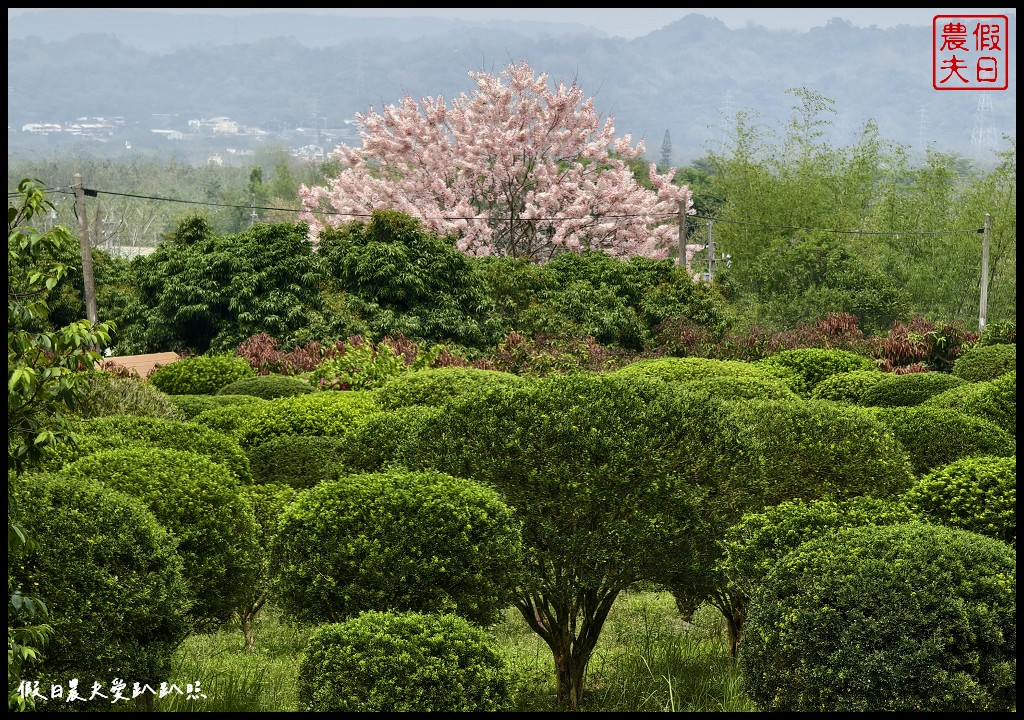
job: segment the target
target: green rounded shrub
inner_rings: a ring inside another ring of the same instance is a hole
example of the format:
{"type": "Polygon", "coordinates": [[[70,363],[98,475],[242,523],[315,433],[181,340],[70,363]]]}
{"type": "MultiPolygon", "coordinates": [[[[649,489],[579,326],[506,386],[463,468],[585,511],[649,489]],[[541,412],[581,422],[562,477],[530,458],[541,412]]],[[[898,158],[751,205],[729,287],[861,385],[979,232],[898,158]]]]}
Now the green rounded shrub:
{"type": "Polygon", "coordinates": [[[817,385],[827,378],[837,374],[858,370],[867,370],[878,369],[875,361],[870,358],[850,351],[832,348],[799,348],[780,351],[752,364],[762,368],[793,372],[793,390],[802,397],[809,398],[817,385]]]}
{"type": "Polygon", "coordinates": [[[844,529],[800,545],[774,566],[752,599],[738,666],[747,692],[761,711],[859,712],[870,711],[944,712],[1015,711],[1016,653],[1016,553],[1004,543],[971,532],[920,523],[887,526],[844,529]]]}
{"type": "Polygon", "coordinates": [[[440,418],[444,411],[440,408],[426,405],[412,405],[371,414],[343,437],[337,439],[338,461],[349,472],[374,472],[385,468],[395,462],[402,453],[405,445],[418,433],[427,429],[440,418]]]}
{"type": "Polygon", "coordinates": [[[515,383],[524,381],[520,377],[511,373],[467,367],[443,367],[408,373],[392,378],[377,390],[377,398],[381,407],[387,410],[413,405],[439,406],[455,396],[500,384],[515,383]]]}
{"type": "Polygon", "coordinates": [[[237,479],[226,468],[195,452],[153,448],[138,448],[97,452],[67,465],[56,475],[61,479],[78,481],[95,480],[140,499],[178,542],[178,551],[184,562],[184,575],[194,603],[189,613],[199,629],[228,621],[238,607],[246,588],[256,577],[259,565],[257,528],[252,507],[240,497],[237,479]]]}
{"type": "Polygon", "coordinates": [[[989,381],[967,383],[939,394],[923,402],[922,405],[954,410],[991,421],[1015,437],[1016,430],[1016,371],[1012,371],[989,381]]]}
{"type": "Polygon", "coordinates": [[[664,357],[637,361],[606,374],[613,377],[640,377],[659,380],[669,383],[676,384],[721,377],[764,377],[779,378],[778,374],[770,370],[766,370],[754,364],[736,360],[724,360],[694,357],[664,357]]]}
{"type": "Polygon", "coordinates": [[[984,346],[1000,344],[1015,344],[1015,321],[1005,321],[1003,322],[991,323],[987,324],[978,339],[978,346],[984,346]]]}
{"type": "Polygon", "coordinates": [[[156,368],[146,380],[163,392],[170,395],[193,394],[215,394],[219,389],[232,382],[246,378],[255,377],[256,373],[247,360],[232,353],[211,354],[184,358],[156,368]]]}
{"type": "Polygon", "coordinates": [[[342,436],[372,413],[379,411],[374,394],[368,391],[320,392],[271,400],[252,408],[236,432],[242,447],[251,447],[265,442],[277,436],[296,435],[342,436]]]}
{"type": "Polygon", "coordinates": [[[301,662],[298,678],[299,711],[319,712],[469,712],[506,711],[511,709],[514,691],[513,676],[503,655],[493,645],[485,632],[457,615],[369,611],[344,622],[322,626],[311,636],[301,662]]]}
{"type": "Polygon", "coordinates": [[[250,416],[254,414],[258,407],[272,401],[263,400],[250,396],[207,396],[212,398],[231,397],[251,397],[253,402],[241,403],[230,403],[211,409],[202,411],[193,418],[192,422],[219,432],[237,441],[241,438],[242,431],[250,416]]]}
{"type": "Polygon", "coordinates": [[[227,406],[251,404],[261,402],[263,399],[250,395],[173,395],[168,397],[176,410],[176,419],[188,421],[192,420],[202,413],[227,406]]]}
{"type": "Polygon", "coordinates": [[[314,392],[314,388],[307,382],[297,377],[282,375],[266,375],[239,380],[229,383],[218,390],[216,395],[249,395],[264,399],[272,399],[306,394],[314,392]]]}
{"type": "Polygon", "coordinates": [[[931,521],[989,536],[1015,546],[1016,526],[1016,459],[1014,455],[1009,457],[985,456],[965,458],[937,468],[919,479],[904,495],[903,501],[931,521]]]}
{"type": "MultiPolygon", "coordinates": [[[[32,667],[41,685],[66,684],[69,678],[95,679],[108,682],[116,676],[153,685],[169,678],[173,653],[189,632],[189,595],[175,541],[142,502],[89,478],[32,474],[23,476],[15,486],[17,518],[34,542],[30,548],[8,559],[9,591],[15,588],[44,600],[49,612],[45,620],[54,630],[44,647],[42,661],[32,667]]],[[[110,710],[109,699],[96,709],[110,710]]]]}
{"type": "Polygon", "coordinates": [[[878,408],[869,409],[886,427],[890,429],[909,454],[914,473],[919,476],[933,469],[965,457],[984,455],[1007,456],[1015,454],[1015,438],[995,424],[982,418],[947,409],[925,406],[878,408]]]}
{"type": "Polygon", "coordinates": [[[723,400],[751,400],[755,399],[774,400],[801,400],[800,396],[795,393],[785,381],[780,378],[765,376],[723,376],[719,377],[711,377],[701,380],[687,381],[679,384],[680,389],[692,394],[701,394],[723,400]]]}
{"type": "Polygon", "coordinates": [[[867,370],[857,370],[839,373],[828,377],[816,384],[810,395],[810,399],[857,404],[864,392],[888,376],[877,369],[867,370]]]}
{"type": "Polygon", "coordinates": [[[863,393],[857,403],[863,406],[873,407],[899,407],[919,405],[926,400],[950,389],[963,385],[967,382],[951,374],[939,372],[924,372],[898,375],[887,374],[863,393]]]}
{"type": "Polygon", "coordinates": [[[131,415],[164,419],[178,419],[178,414],[170,396],[161,391],[154,386],[137,378],[119,378],[107,372],[94,372],[79,380],[78,387],[81,391],[74,403],[72,412],[79,417],[86,418],[115,415],[131,415]]]}
{"type": "Polygon", "coordinates": [[[276,437],[246,450],[252,470],[255,483],[283,484],[299,489],[309,488],[325,480],[333,479],[337,474],[335,466],[338,461],[340,438],[321,436],[288,435],[276,437]]]}
{"type": "Polygon", "coordinates": [[[994,345],[978,345],[960,355],[953,364],[951,371],[953,375],[969,382],[989,381],[1016,369],[1016,344],[996,344],[994,345]]]}
{"type": "Polygon", "coordinates": [[[72,427],[77,439],[74,457],[64,451],[50,453],[45,463],[45,468],[57,470],[73,459],[104,450],[127,448],[159,448],[175,450],[184,449],[203,455],[231,471],[238,482],[252,483],[252,475],[249,460],[238,443],[220,433],[196,423],[121,415],[102,417],[76,421],[72,427]]]}
{"type": "Polygon", "coordinates": [[[454,612],[482,625],[493,621],[511,602],[513,589],[520,576],[522,562],[519,529],[513,514],[495,491],[474,482],[431,471],[393,471],[387,473],[348,475],[303,491],[284,513],[272,547],[272,563],[278,604],[287,615],[300,621],[335,622],[368,610],[406,610],[428,612],[454,612]]]}

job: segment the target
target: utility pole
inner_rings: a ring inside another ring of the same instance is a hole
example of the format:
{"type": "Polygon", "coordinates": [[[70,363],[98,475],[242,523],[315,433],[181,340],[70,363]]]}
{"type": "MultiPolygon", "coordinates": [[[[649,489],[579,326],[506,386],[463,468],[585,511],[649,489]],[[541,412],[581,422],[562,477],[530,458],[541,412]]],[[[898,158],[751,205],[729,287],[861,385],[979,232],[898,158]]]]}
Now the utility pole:
{"type": "Polygon", "coordinates": [[[76,201],[76,213],[79,221],[80,241],[80,248],[82,259],[84,284],[87,318],[92,325],[98,324],[98,319],[91,254],[91,250],[88,233],[88,218],[86,214],[81,174],[76,172],[75,177],[74,190],[76,201]]]}
{"type": "Polygon", "coordinates": [[[990,213],[986,213],[983,234],[982,260],[981,267],[980,302],[978,330],[979,334],[984,331],[987,320],[988,271],[991,219],[990,213]]]}

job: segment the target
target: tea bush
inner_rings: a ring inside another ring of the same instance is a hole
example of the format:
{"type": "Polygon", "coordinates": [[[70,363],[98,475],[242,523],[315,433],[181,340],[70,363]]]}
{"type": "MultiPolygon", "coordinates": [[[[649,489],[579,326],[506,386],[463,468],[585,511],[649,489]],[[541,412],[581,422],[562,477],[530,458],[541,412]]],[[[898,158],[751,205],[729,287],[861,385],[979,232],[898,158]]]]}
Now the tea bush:
{"type": "Polygon", "coordinates": [[[309,383],[297,377],[282,375],[264,375],[235,381],[220,388],[216,394],[220,396],[229,395],[249,395],[264,399],[271,399],[311,393],[315,390],[309,383]]]}
{"type": "Polygon", "coordinates": [[[519,525],[496,491],[473,482],[436,472],[395,470],[384,473],[345,475],[302,492],[283,514],[270,552],[279,607],[292,618],[306,622],[335,622],[368,610],[405,610],[427,612],[453,612],[481,625],[494,621],[498,612],[510,604],[514,587],[520,578],[522,564],[519,525]]]}
{"type": "Polygon", "coordinates": [[[418,371],[400,375],[389,380],[377,390],[376,396],[381,408],[388,410],[411,405],[426,405],[437,406],[458,395],[499,384],[521,382],[522,378],[510,373],[466,367],[445,367],[418,371]]]}
{"type": "Polygon", "coordinates": [[[168,397],[176,410],[177,419],[187,421],[195,419],[201,413],[223,407],[234,405],[245,405],[263,401],[262,399],[251,395],[173,395],[168,397]]]}
{"type": "Polygon", "coordinates": [[[501,652],[494,646],[485,632],[457,615],[369,611],[344,622],[321,626],[310,638],[300,666],[298,678],[299,710],[309,712],[497,712],[511,710],[515,684],[510,667],[501,652]]]}
{"type": "Polygon", "coordinates": [[[1012,712],[1015,708],[1016,658],[1016,553],[1005,543],[967,531],[920,523],[843,529],[799,546],[776,563],[752,599],[738,663],[746,690],[761,711],[866,712],[1012,712]]]}
{"type": "Polygon", "coordinates": [[[248,412],[236,432],[241,445],[246,448],[261,444],[277,436],[292,435],[341,436],[348,432],[368,416],[379,410],[374,394],[367,391],[351,391],[347,392],[322,392],[275,399],[253,407],[252,411],[248,412]]]}
{"type": "Polygon", "coordinates": [[[245,589],[254,581],[258,568],[258,531],[252,507],[239,496],[237,479],[228,469],[195,452],[153,448],[138,448],[97,452],[67,465],[56,476],[62,480],[79,481],[93,480],[140,499],[179,543],[177,549],[184,562],[184,575],[193,603],[189,613],[199,630],[227,622],[238,608],[245,589]]]}
{"type": "Polygon", "coordinates": [[[934,396],[949,389],[965,384],[967,381],[950,374],[939,372],[925,372],[899,375],[886,375],[863,393],[857,403],[864,406],[893,407],[917,405],[934,396]]]}
{"type": "Polygon", "coordinates": [[[878,369],[874,359],[846,350],[819,348],[785,349],[754,363],[758,367],[792,371],[795,375],[793,388],[801,397],[809,398],[817,385],[827,378],[837,374],[857,370],[867,370],[878,369]]]}
{"type": "Polygon", "coordinates": [[[340,438],[320,436],[284,435],[275,437],[264,443],[248,448],[246,452],[252,468],[254,482],[260,484],[283,484],[299,489],[309,488],[322,481],[332,479],[336,474],[335,466],[338,461],[340,438]]]}
{"type": "Polygon", "coordinates": [[[161,391],[151,384],[144,382],[137,378],[120,378],[106,372],[95,372],[89,374],[80,381],[81,393],[74,402],[73,413],[79,417],[86,418],[115,415],[132,415],[165,419],[178,419],[178,414],[170,396],[161,391]]]}
{"type": "Polygon", "coordinates": [[[952,527],[968,530],[1000,540],[1015,547],[1016,527],[1016,459],[1015,455],[1007,457],[983,456],[966,458],[938,467],[919,479],[903,496],[904,502],[931,521],[952,527]]]}
{"type": "Polygon", "coordinates": [[[194,394],[214,394],[222,387],[237,380],[256,376],[256,372],[245,359],[231,353],[187,357],[157,368],[148,376],[147,381],[168,395],[194,394]]]}
{"type": "Polygon", "coordinates": [[[338,440],[338,461],[348,472],[372,472],[386,468],[402,455],[404,446],[420,432],[427,432],[429,427],[438,421],[444,412],[441,408],[424,405],[412,405],[391,410],[373,413],[338,440]]]}
{"type": "Polygon", "coordinates": [[[875,384],[889,376],[877,369],[869,370],[856,370],[838,373],[828,377],[816,384],[809,399],[822,400],[830,400],[836,402],[858,404],[862,395],[875,384]]]}
{"type": "Polygon", "coordinates": [[[919,476],[941,466],[965,457],[984,455],[1008,456],[1015,454],[1015,438],[994,423],[982,418],[947,409],[923,406],[876,408],[869,409],[884,425],[892,431],[909,454],[915,474],[919,476]]]}
{"type": "MultiPolygon", "coordinates": [[[[116,676],[157,686],[170,676],[172,653],[191,630],[187,617],[190,599],[175,541],[143,502],[100,483],[97,479],[84,476],[25,474],[16,486],[18,519],[36,542],[29,550],[8,561],[9,588],[26,588],[46,602],[49,612],[46,621],[55,629],[43,651],[43,660],[33,668],[41,685],[66,684],[69,678],[79,678],[83,684],[79,692],[86,692],[94,680],[107,684],[116,676]]],[[[91,703],[93,710],[110,710],[110,700],[91,703]]],[[[39,704],[39,710],[58,709],[61,700],[39,704]]]]}
{"type": "Polygon", "coordinates": [[[1015,369],[992,380],[966,384],[939,394],[925,401],[924,405],[957,410],[966,414],[992,421],[1004,430],[1015,436],[1016,428],[1016,391],[1015,382],[1016,374],[1015,369]]]}
{"type": "Polygon", "coordinates": [[[966,381],[975,382],[992,380],[999,376],[1016,369],[1016,344],[996,344],[975,346],[958,357],[951,370],[952,374],[966,381]]]}

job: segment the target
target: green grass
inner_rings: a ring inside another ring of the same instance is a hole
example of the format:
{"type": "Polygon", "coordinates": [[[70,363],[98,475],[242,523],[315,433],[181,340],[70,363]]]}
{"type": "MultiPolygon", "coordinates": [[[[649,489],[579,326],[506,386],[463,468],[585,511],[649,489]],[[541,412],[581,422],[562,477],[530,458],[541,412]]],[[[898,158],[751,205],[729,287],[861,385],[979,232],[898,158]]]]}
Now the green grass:
{"type": "MultiPolygon", "coordinates": [[[[637,591],[621,594],[611,612],[588,668],[582,711],[682,711],[727,712],[754,711],[753,705],[743,691],[738,671],[729,662],[724,629],[719,613],[706,605],[698,610],[690,624],[683,621],[669,592],[637,591]]],[[[275,608],[267,608],[256,621],[256,651],[245,652],[240,626],[231,625],[218,632],[189,638],[176,653],[171,681],[183,689],[198,680],[206,699],[189,700],[175,694],[156,701],[156,710],[175,712],[297,712],[296,680],[303,647],[313,628],[296,628],[284,623],[275,608]]],[[[562,711],[555,698],[554,665],[550,650],[511,607],[499,622],[488,629],[496,645],[503,650],[520,683],[516,712],[562,711]]]]}

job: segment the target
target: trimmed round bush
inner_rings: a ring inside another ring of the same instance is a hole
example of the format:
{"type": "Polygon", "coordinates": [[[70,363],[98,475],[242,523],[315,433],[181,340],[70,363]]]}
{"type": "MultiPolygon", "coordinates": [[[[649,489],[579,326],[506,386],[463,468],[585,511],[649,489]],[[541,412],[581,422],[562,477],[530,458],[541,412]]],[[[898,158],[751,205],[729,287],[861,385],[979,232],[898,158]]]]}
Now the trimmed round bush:
{"type": "Polygon", "coordinates": [[[440,408],[426,405],[411,405],[372,414],[344,436],[337,439],[338,461],[348,472],[373,472],[389,467],[402,453],[405,445],[420,432],[424,432],[441,417],[444,411],[440,408]]]}
{"type": "Polygon", "coordinates": [[[176,410],[176,419],[188,421],[194,419],[201,413],[223,407],[235,405],[243,405],[261,402],[263,399],[250,395],[173,395],[168,397],[176,410]]]}
{"type": "Polygon", "coordinates": [[[836,374],[858,370],[877,370],[877,365],[873,359],[850,351],[832,348],[798,348],[778,352],[752,364],[758,367],[793,372],[793,390],[802,397],[809,398],[818,383],[836,374]]]}
{"type": "Polygon", "coordinates": [[[234,381],[257,376],[255,371],[246,359],[230,353],[187,357],[157,368],[148,376],[147,381],[168,395],[194,394],[214,394],[221,388],[234,381]]]}
{"type": "Polygon", "coordinates": [[[340,392],[328,391],[271,400],[252,408],[237,431],[240,444],[245,448],[261,444],[277,436],[293,435],[342,436],[368,416],[380,410],[372,391],[354,391],[340,392]]]}
{"type": "Polygon", "coordinates": [[[991,421],[1015,437],[1016,430],[1016,371],[1014,370],[989,381],[973,383],[969,383],[936,396],[922,404],[926,405],[952,409],[991,421]]]}
{"type": "Polygon", "coordinates": [[[245,590],[256,578],[259,566],[258,531],[252,507],[240,497],[237,479],[226,468],[195,452],[153,448],[138,448],[97,452],[67,465],[57,474],[57,478],[76,481],[95,480],[140,499],[178,542],[178,551],[184,562],[184,575],[194,602],[190,614],[198,629],[226,622],[238,607],[245,590]]]}
{"type": "Polygon", "coordinates": [[[340,438],[317,436],[289,435],[276,437],[246,450],[256,484],[283,484],[299,489],[310,488],[322,481],[332,479],[338,474],[335,467],[338,461],[340,438]]]}
{"type": "Polygon", "coordinates": [[[130,415],[168,419],[177,419],[178,414],[170,396],[138,378],[119,378],[107,372],[96,372],[88,374],[79,384],[81,392],[76,398],[73,407],[74,414],[83,418],[117,415],[130,415]]]}
{"type": "Polygon", "coordinates": [[[1016,656],[1016,553],[1005,543],[967,531],[920,523],[841,530],[801,545],[778,561],[753,597],[738,665],[747,692],[760,711],[859,712],[869,711],[916,712],[1006,712],[1015,710],[1016,656]]]}
{"type": "Polygon", "coordinates": [[[1016,369],[1016,344],[997,344],[975,346],[958,357],[952,366],[951,373],[965,381],[976,382],[992,380],[999,376],[1016,369]]]}
{"type": "Polygon", "coordinates": [[[902,497],[905,503],[931,521],[995,538],[1015,547],[1016,527],[1016,455],[1008,457],[988,456],[965,458],[935,469],[918,480],[902,497]]]}
{"type": "Polygon", "coordinates": [[[801,400],[800,396],[796,394],[783,379],[769,376],[721,376],[679,383],[679,389],[692,394],[701,394],[723,400],[752,400],[756,399],[773,400],[801,400]]]}
{"type": "Polygon", "coordinates": [[[985,455],[1006,456],[1015,455],[1015,438],[995,424],[982,418],[965,414],[958,411],[920,405],[907,407],[873,408],[868,409],[894,434],[909,454],[914,473],[919,476],[941,466],[965,457],[985,455]]]}
{"type": "MultiPolygon", "coordinates": [[[[65,684],[72,677],[108,682],[116,677],[155,684],[170,677],[172,655],[189,631],[189,595],[175,541],[142,502],[89,478],[38,474],[22,476],[14,488],[18,519],[35,543],[30,549],[8,558],[9,590],[16,588],[42,599],[50,612],[44,621],[54,628],[44,648],[42,662],[33,665],[33,679],[40,679],[40,685],[65,684]]],[[[102,704],[109,711],[109,699],[102,704]]]]}
{"type": "Polygon", "coordinates": [[[323,626],[311,636],[301,662],[298,677],[299,710],[317,712],[480,712],[511,710],[513,697],[513,676],[504,657],[491,643],[485,632],[457,615],[369,611],[347,621],[323,626]]]}
{"type": "Polygon", "coordinates": [[[463,367],[444,367],[412,372],[392,378],[377,390],[377,399],[382,409],[389,410],[414,405],[438,406],[459,395],[502,384],[523,382],[522,378],[511,373],[497,371],[463,367]]]}
{"type": "Polygon", "coordinates": [[[789,500],[826,498],[839,500],[861,495],[895,498],[913,483],[913,474],[906,452],[892,432],[869,409],[826,401],[806,400],[799,403],[784,401],[750,401],[731,404],[724,416],[719,433],[711,450],[718,456],[718,468],[726,498],[734,509],[733,522],[745,512],[754,511],[789,500]]]}
{"type": "Polygon", "coordinates": [[[229,383],[218,390],[216,395],[249,395],[264,399],[272,399],[312,393],[314,389],[308,382],[296,377],[276,374],[242,379],[229,383]]]}
{"type": "Polygon", "coordinates": [[[675,384],[708,379],[716,377],[766,377],[779,378],[778,374],[751,363],[735,360],[726,360],[692,357],[666,357],[637,361],[606,374],[613,377],[641,377],[675,384]]]}
{"type": "Polygon", "coordinates": [[[825,400],[836,402],[857,404],[864,392],[888,376],[876,368],[871,370],[857,370],[835,374],[820,381],[811,392],[810,399],[825,400]]]}
{"type": "Polygon", "coordinates": [[[963,385],[967,382],[951,374],[939,372],[924,372],[899,375],[886,375],[863,393],[857,403],[863,406],[888,407],[898,407],[919,405],[926,400],[950,389],[963,385]]]}
{"type": "Polygon", "coordinates": [[[335,622],[368,610],[454,612],[482,625],[492,622],[511,603],[513,590],[521,575],[522,563],[519,527],[512,512],[494,490],[467,480],[432,471],[393,471],[387,473],[348,475],[303,491],[282,515],[271,556],[278,605],[288,616],[303,622],[335,622]]]}
{"type": "Polygon", "coordinates": [[[72,425],[77,441],[74,457],[70,456],[64,451],[51,452],[44,466],[55,471],[73,459],[104,450],[127,448],[160,448],[174,450],[185,449],[204,455],[231,471],[238,482],[252,483],[252,476],[249,460],[238,443],[220,433],[196,423],[121,415],[103,417],[77,421],[72,425]]]}
{"type": "MultiPolygon", "coordinates": [[[[221,433],[237,441],[240,439],[242,431],[250,416],[254,414],[259,406],[272,401],[263,400],[250,396],[240,396],[244,397],[252,397],[252,403],[232,403],[212,409],[202,411],[193,418],[193,422],[221,433]]],[[[232,396],[207,396],[212,398],[227,397],[232,396]]]]}

